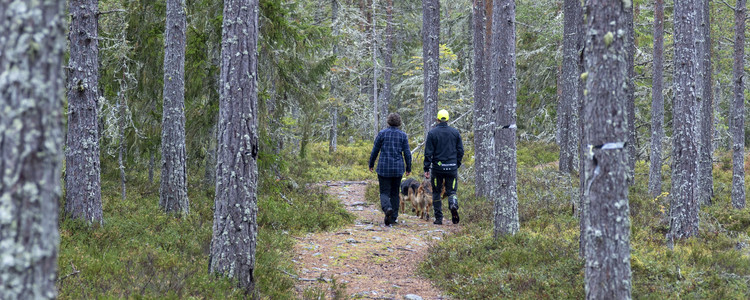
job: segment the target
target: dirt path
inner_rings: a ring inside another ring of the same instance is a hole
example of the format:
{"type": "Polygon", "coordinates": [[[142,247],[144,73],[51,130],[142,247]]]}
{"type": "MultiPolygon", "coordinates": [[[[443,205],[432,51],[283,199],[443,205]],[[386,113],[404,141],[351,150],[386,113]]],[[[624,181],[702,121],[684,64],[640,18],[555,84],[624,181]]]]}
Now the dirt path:
{"type": "MultiPolygon", "coordinates": [[[[346,206],[347,210],[358,216],[354,225],[332,232],[317,233],[297,238],[295,263],[298,275],[297,292],[301,297],[304,290],[314,287],[327,289],[332,285],[328,283],[333,276],[338,283],[345,283],[347,298],[362,299],[404,299],[408,295],[416,295],[424,299],[448,299],[427,280],[416,275],[418,266],[423,259],[430,244],[443,239],[444,235],[458,229],[458,225],[451,224],[439,226],[413,216],[407,207],[408,214],[400,213],[398,226],[386,227],[383,223],[383,215],[378,205],[367,204],[365,200],[366,182],[329,182],[328,192],[336,197],[346,206]]],[[[447,223],[450,223],[450,211],[448,215],[447,223]]]]}

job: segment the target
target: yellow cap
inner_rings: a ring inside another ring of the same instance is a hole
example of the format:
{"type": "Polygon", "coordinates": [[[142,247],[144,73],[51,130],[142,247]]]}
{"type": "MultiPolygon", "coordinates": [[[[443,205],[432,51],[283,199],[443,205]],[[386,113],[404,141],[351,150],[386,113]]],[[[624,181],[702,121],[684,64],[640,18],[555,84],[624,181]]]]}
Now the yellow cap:
{"type": "Polygon", "coordinates": [[[442,121],[446,121],[449,120],[449,115],[448,111],[444,110],[440,110],[437,115],[437,119],[442,121]]]}

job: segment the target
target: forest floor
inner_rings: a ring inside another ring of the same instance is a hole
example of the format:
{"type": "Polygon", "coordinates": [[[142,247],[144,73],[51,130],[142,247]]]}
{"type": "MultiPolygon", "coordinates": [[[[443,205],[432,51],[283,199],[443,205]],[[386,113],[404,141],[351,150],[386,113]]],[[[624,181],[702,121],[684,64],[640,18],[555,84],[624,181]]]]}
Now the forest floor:
{"type": "MultiPolygon", "coordinates": [[[[298,274],[296,288],[298,295],[304,298],[305,291],[316,290],[325,293],[327,298],[382,299],[405,299],[406,295],[415,295],[425,299],[448,299],[426,279],[417,275],[418,266],[423,260],[430,245],[444,239],[446,235],[458,230],[461,226],[450,224],[450,218],[446,219],[447,225],[434,225],[413,215],[407,204],[407,213],[400,212],[398,224],[388,227],[383,224],[384,215],[377,204],[368,203],[365,199],[367,182],[327,182],[327,192],[340,200],[349,212],[356,215],[357,219],[353,225],[330,232],[312,233],[296,239],[294,263],[298,274]]],[[[411,296],[407,299],[420,299],[411,296]]]]}

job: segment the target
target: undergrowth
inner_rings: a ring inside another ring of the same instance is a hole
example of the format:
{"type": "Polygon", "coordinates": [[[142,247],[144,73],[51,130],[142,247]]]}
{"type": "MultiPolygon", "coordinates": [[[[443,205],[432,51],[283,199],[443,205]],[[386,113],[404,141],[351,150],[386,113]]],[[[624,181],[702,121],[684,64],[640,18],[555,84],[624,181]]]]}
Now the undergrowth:
{"type": "MultiPolygon", "coordinates": [[[[57,285],[60,299],[120,298],[213,299],[242,299],[246,297],[232,280],[208,273],[208,257],[212,233],[214,197],[213,186],[205,186],[199,174],[204,172],[191,169],[188,176],[189,184],[190,214],[184,218],[164,214],[158,204],[158,172],[153,183],[148,182],[146,170],[128,170],[127,200],[120,199],[119,174],[114,161],[105,157],[102,162],[102,193],[105,224],[91,227],[76,221],[62,219],[60,225],[61,240],[58,264],[59,275],[57,285]]],[[[258,215],[259,231],[256,252],[256,268],[254,272],[258,294],[260,299],[295,299],[293,257],[294,236],[317,231],[330,230],[352,222],[354,218],[334,199],[326,195],[321,188],[311,184],[326,178],[317,176],[303,176],[310,170],[299,167],[304,164],[284,163],[295,159],[262,155],[259,162],[261,178],[258,195],[258,215]],[[294,165],[298,167],[287,169],[285,165],[294,165]]],[[[340,145],[340,153],[355,151],[340,145]]],[[[319,156],[337,164],[326,153],[319,156]]],[[[340,284],[332,289],[342,289],[340,284]]]]}
{"type": "MultiPolygon", "coordinates": [[[[460,193],[463,229],[458,233],[449,236],[430,250],[426,259],[420,266],[420,272],[431,280],[441,289],[456,299],[518,298],[523,299],[580,299],[585,297],[583,260],[579,258],[579,225],[577,217],[577,176],[561,175],[550,162],[556,158],[555,146],[529,144],[519,145],[518,184],[520,231],[515,235],[493,239],[491,222],[493,206],[491,202],[470,197],[471,193],[460,193]]],[[[729,194],[731,190],[731,160],[722,160],[714,167],[715,193],[712,206],[701,208],[700,237],[676,243],[673,251],[667,248],[665,238],[668,227],[669,168],[664,166],[663,194],[655,198],[649,197],[647,189],[648,165],[642,162],[637,164],[635,185],[630,188],[631,228],[631,259],[633,298],[662,299],[684,298],[747,299],[750,295],[750,253],[748,237],[750,233],[750,210],[732,210],[729,194]]]]}

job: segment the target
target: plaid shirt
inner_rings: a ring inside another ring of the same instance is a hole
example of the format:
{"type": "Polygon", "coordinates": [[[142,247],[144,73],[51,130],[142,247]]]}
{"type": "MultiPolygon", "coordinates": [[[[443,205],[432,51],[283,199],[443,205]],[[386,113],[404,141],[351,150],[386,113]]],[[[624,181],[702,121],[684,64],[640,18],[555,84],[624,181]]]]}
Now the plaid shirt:
{"type": "Polygon", "coordinates": [[[383,177],[399,177],[403,176],[404,170],[411,173],[411,154],[406,133],[400,130],[396,127],[389,127],[380,131],[376,137],[369,161],[369,168],[373,168],[376,159],[380,152],[380,157],[378,161],[377,174],[383,177]]]}

